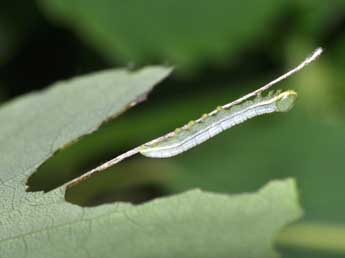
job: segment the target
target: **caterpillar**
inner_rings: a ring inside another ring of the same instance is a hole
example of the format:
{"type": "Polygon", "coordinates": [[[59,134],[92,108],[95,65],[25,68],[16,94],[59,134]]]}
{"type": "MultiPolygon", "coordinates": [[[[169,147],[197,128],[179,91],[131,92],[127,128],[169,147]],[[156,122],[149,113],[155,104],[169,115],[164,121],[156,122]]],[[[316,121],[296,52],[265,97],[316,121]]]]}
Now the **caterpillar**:
{"type": "Polygon", "coordinates": [[[204,114],[202,117],[195,121],[190,122],[184,126],[165,136],[163,140],[150,142],[143,145],[139,146],[139,151],[142,155],[153,158],[165,158],[174,156],[186,151],[204,142],[225,130],[243,122],[251,118],[261,115],[276,112],[288,112],[293,106],[297,97],[297,92],[290,90],[282,92],[280,91],[268,94],[265,98],[259,95],[253,100],[249,100],[243,103],[228,108],[224,106],[219,107],[208,114],[204,114]]]}

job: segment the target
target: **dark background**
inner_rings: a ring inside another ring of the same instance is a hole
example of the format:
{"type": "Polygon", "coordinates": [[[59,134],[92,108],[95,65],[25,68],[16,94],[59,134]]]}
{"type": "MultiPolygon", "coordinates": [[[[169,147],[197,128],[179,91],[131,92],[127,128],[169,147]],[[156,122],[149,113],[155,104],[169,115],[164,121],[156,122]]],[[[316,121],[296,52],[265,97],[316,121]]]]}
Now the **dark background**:
{"type": "MultiPolygon", "coordinates": [[[[230,130],[180,156],[165,160],[157,160],[138,157],[127,161],[69,191],[67,195],[68,201],[87,206],[116,201],[144,202],[161,195],[166,195],[196,187],[215,192],[236,193],[256,190],[272,179],[296,177],[300,191],[301,203],[305,210],[304,222],[340,225],[345,222],[345,173],[344,169],[345,137],[345,1],[296,1],[272,0],[238,1],[220,0],[216,1],[196,0],[185,1],[161,0],[140,1],[42,0],[38,1],[2,0],[0,4],[0,103],[34,90],[42,89],[57,81],[106,68],[127,67],[134,70],[147,65],[160,64],[172,65],[176,68],[172,76],[158,86],[146,101],[115,120],[105,125],[96,133],[67,148],[46,163],[28,181],[29,191],[50,190],[124,151],[161,135],[187,122],[260,86],[300,62],[319,45],[326,50],[319,60],[295,76],[280,84],[279,88],[292,88],[299,93],[298,103],[291,112],[257,118],[230,130]]],[[[286,257],[344,257],[329,250],[311,250],[280,246],[286,257]]]]}

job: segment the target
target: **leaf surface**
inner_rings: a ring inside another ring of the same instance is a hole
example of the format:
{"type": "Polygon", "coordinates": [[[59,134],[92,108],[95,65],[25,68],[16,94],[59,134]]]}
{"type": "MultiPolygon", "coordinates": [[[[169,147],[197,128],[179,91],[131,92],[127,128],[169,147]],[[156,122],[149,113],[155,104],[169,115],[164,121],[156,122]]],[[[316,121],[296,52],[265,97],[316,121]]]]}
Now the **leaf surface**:
{"type": "Polygon", "coordinates": [[[239,258],[260,257],[276,257],[275,252],[272,247],[272,240],[281,227],[301,216],[294,180],[272,182],[256,193],[233,195],[215,194],[196,190],[192,190],[172,197],[157,199],[151,202],[137,206],[126,203],[116,203],[90,208],[85,208],[66,202],[64,198],[66,188],[60,187],[47,193],[25,191],[25,181],[40,165],[57,151],[82,136],[93,132],[105,121],[119,114],[142,99],[152,87],[170,73],[170,68],[151,67],[135,72],[128,72],[124,70],[110,70],[58,83],[43,91],[24,96],[4,105],[0,109],[0,170],[0,258],[27,257],[145,257],[233,257],[239,258]]]}

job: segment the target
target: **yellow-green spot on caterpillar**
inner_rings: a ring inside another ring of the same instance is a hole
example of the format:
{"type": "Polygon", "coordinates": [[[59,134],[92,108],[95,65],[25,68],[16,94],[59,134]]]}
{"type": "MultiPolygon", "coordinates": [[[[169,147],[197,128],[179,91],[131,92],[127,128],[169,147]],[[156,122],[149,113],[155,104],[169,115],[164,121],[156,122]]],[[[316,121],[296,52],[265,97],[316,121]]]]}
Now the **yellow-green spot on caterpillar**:
{"type": "Polygon", "coordinates": [[[209,113],[204,115],[196,121],[191,121],[185,126],[142,145],[128,151],[116,157],[93,169],[79,177],[67,183],[66,186],[70,187],[82,181],[96,173],[102,171],[127,158],[139,153],[147,157],[160,158],[164,158],[174,156],[186,151],[216,135],[225,130],[243,122],[251,118],[261,115],[276,112],[287,112],[293,107],[296,101],[297,95],[295,91],[289,90],[282,92],[279,90],[275,92],[271,91],[265,97],[260,94],[274,85],[302,69],[307,65],[314,61],[322,53],[322,49],[318,48],[300,64],[267,84],[248,94],[225,105],[219,107],[215,110],[209,113]]]}
{"type": "Polygon", "coordinates": [[[186,129],[188,129],[188,130],[193,127],[193,125],[196,123],[194,122],[196,121],[192,120],[186,125],[186,129]]]}
{"type": "Polygon", "coordinates": [[[180,132],[182,130],[180,128],[176,128],[174,132],[176,134],[180,132]]]}
{"type": "Polygon", "coordinates": [[[203,114],[201,118],[201,120],[205,120],[208,116],[208,114],[203,114]]]}

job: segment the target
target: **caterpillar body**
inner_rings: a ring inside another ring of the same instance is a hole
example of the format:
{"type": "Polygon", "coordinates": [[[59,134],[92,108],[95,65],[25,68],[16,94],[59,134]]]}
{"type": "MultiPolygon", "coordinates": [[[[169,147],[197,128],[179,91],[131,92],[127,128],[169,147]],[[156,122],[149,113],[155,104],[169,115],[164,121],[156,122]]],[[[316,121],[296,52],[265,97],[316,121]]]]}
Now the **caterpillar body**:
{"type": "Polygon", "coordinates": [[[276,112],[285,112],[291,109],[296,101],[297,95],[295,91],[289,90],[284,92],[278,91],[275,93],[272,92],[264,97],[258,95],[255,99],[244,102],[244,103],[227,108],[226,105],[219,107],[215,110],[209,113],[204,115],[196,121],[192,121],[180,128],[156,140],[147,143],[139,147],[139,151],[142,155],[153,158],[166,158],[174,156],[186,151],[204,142],[225,130],[243,122],[251,118],[265,114],[276,112]]]}

